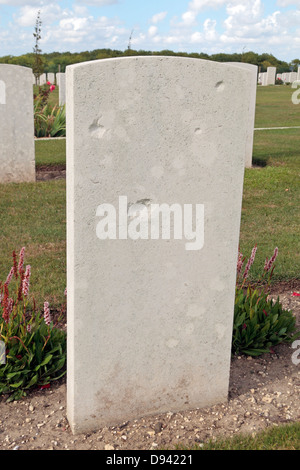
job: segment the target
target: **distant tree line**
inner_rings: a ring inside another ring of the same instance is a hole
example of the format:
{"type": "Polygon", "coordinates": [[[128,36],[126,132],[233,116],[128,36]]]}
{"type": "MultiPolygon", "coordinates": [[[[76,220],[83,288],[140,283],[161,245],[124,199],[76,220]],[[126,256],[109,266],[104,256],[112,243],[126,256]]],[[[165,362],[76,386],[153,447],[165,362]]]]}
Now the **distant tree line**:
{"type": "MultiPolygon", "coordinates": [[[[44,72],[65,72],[66,66],[77,63],[94,60],[118,57],[145,55],[178,56],[203,59],[221,62],[243,62],[253,64],[259,66],[261,72],[266,71],[267,67],[271,66],[276,67],[278,73],[293,71],[297,71],[298,66],[300,66],[300,59],[295,59],[289,63],[279,60],[271,54],[267,53],[259,54],[251,51],[240,53],[226,54],[228,53],[221,53],[209,55],[205,53],[196,53],[174,52],[170,50],[163,50],[158,52],[154,52],[142,50],[133,50],[130,48],[124,51],[108,49],[99,49],[77,53],[66,52],[60,53],[59,52],[45,53],[41,54],[41,59],[43,63],[43,68],[44,72]]],[[[0,58],[0,63],[5,63],[19,65],[29,67],[34,69],[36,58],[35,52],[17,56],[5,56],[0,58]]]]}

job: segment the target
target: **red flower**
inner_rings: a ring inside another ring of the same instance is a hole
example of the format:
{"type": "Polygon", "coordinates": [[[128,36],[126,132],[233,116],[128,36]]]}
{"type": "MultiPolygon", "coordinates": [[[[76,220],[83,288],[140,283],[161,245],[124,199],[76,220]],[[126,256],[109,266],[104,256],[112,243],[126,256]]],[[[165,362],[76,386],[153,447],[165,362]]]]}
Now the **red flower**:
{"type": "Polygon", "coordinates": [[[55,89],[55,85],[51,85],[50,88],[50,92],[54,91],[55,89]]]}
{"type": "Polygon", "coordinates": [[[243,330],[247,328],[247,325],[244,323],[242,327],[243,330]]]}
{"type": "Polygon", "coordinates": [[[16,357],[18,360],[22,359],[22,355],[18,354],[20,355],[16,355],[16,357]]]}
{"type": "Polygon", "coordinates": [[[267,312],[263,309],[263,314],[264,312],[265,316],[268,316],[267,312]]]}
{"type": "Polygon", "coordinates": [[[294,292],[293,292],[292,296],[299,297],[300,297],[300,293],[294,292]]]}
{"type": "Polygon", "coordinates": [[[38,389],[42,390],[50,388],[50,383],[40,386],[40,388],[38,389]]]}

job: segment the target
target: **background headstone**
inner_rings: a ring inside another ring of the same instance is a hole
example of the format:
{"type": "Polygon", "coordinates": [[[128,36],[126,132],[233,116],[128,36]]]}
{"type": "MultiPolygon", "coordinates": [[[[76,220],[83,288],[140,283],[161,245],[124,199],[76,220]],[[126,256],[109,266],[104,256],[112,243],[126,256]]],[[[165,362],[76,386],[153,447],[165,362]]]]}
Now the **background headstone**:
{"type": "Polygon", "coordinates": [[[47,77],[45,73],[44,73],[40,75],[38,79],[38,85],[42,86],[43,85],[47,83],[47,77]]]}
{"type": "Polygon", "coordinates": [[[49,73],[51,72],[47,73],[47,81],[48,81],[52,84],[56,83],[55,82],[55,73],[49,73]]]}
{"type": "Polygon", "coordinates": [[[65,73],[57,73],[56,76],[56,81],[57,85],[59,88],[59,105],[64,105],[66,101],[66,84],[65,73]]]}
{"type": "Polygon", "coordinates": [[[276,72],[276,67],[267,67],[267,73],[266,84],[269,85],[273,85],[275,84],[276,72]]]}
{"type": "Polygon", "coordinates": [[[14,65],[4,64],[0,64],[0,140],[1,144],[0,149],[0,183],[17,182],[26,182],[35,181],[35,158],[34,135],[33,100],[32,73],[32,69],[14,65]]]}
{"type": "Polygon", "coordinates": [[[73,433],[86,431],[151,414],[202,407],[226,401],[228,392],[239,233],[251,82],[250,74],[242,68],[196,59],[158,56],[111,59],[88,62],[67,67],[67,276],[68,302],[68,351],[67,414],[73,433]],[[152,204],[177,204],[182,208],[187,204],[204,206],[204,245],[199,251],[186,249],[187,239],[133,239],[127,235],[126,224],[136,222],[131,210],[143,203],[146,210],[145,223],[151,215],[152,204]],[[122,221],[117,220],[116,239],[99,240],[96,231],[100,220],[96,212],[102,204],[112,204],[122,221]],[[120,196],[128,200],[129,214],[119,213],[120,196]]]}
{"type": "Polygon", "coordinates": [[[226,64],[235,66],[240,67],[248,71],[251,76],[251,89],[248,91],[251,93],[250,104],[248,111],[248,120],[249,118],[248,127],[247,142],[246,146],[245,165],[246,168],[251,168],[252,166],[253,147],[254,131],[255,118],[256,100],[257,85],[258,73],[258,66],[246,63],[233,62],[229,62],[226,64]]]}
{"type": "Polygon", "coordinates": [[[266,86],[267,84],[267,72],[263,72],[262,74],[261,72],[261,82],[262,86],[266,86]]]}
{"type": "Polygon", "coordinates": [[[288,79],[289,83],[292,83],[297,80],[297,72],[292,72],[290,73],[289,74],[288,79]]]}

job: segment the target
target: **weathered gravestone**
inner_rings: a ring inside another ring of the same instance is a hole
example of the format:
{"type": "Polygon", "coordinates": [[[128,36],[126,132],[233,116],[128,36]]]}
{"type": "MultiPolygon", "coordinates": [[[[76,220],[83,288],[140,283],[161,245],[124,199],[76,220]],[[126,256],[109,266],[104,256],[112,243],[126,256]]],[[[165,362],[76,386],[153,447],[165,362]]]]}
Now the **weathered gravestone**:
{"type": "Polygon", "coordinates": [[[0,64],[0,140],[1,144],[0,149],[0,183],[17,182],[26,182],[35,181],[35,158],[34,135],[33,100],[32,73],[32,69],[14,65],[4,64],[0,64]]]}
{"type": "Polygon", "coordinates": [[[251,168],[252,166],[253,147],[255,118],[256,102],[257,83],[258,75],[258,66],[246,63],[232,62],[228,62],[227,64],[243,68],[248,71],[251,77],[251,86],[249,92],[251,95],[250,101],[250,105],[248,111],[248,128],[246,148],[245,161],[245,168],[251,168]]]}
{"type": "Polygon", "coordinates": [[[227,401],[233,316],[246,141],[248,129],[247,113],[250,103],[251,78],[246,70],[210,61],[175,57],[134,57],[88,62],[67,67],[67,275],[68,301],[68,354],[67,409],[69,422],[74,433],[82,432],[151,414],[201,407],[227,401]]]}

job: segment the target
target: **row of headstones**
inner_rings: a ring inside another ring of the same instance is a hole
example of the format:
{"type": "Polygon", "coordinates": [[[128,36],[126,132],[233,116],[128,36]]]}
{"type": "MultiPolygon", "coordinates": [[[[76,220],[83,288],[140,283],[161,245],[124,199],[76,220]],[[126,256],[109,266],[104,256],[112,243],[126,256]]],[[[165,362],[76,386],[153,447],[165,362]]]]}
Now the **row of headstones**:
{"type": "Polygon", "coordinates": [[[298,68],[298,72],[293,72],[278,74],[277,73],[276,78],[281,80],[285,83],[292,83],[295,81],[300,80],[300,68],[298,68]]]}
{"type": "MultiPolygon", "coordinates": [[[[149,56],[101,60],[69,66],[66,73],[67,105],[67,253],[68,339],[67,411],[70,424],[74,433],[110,426],[150,414],[181,411],[226,402],[228,395],[235,288],[245,162],[253,134],[257,68],[243,64],[224,64],[203,60],[178,57],[153,57],[149,56]]],[[[34,180],[32,69],[0,64],[0,83],[1,181],[34,180]]]]}
{"type": "Polygon", "coordinates": [[[267,72],[259,73],[258,76],[258,84],[263,85],[261,86],[274,85],[277,78],[281,80],[285,83],[292,83],[297,80],[300,80],[300,67],[298,67],[298,71],[297,72],[293,72],[278,74],[276,74],[276,67],[267,67],[267,72]]]}
{"type": "Polygon", "coordinates": [[[65,86],[65,73],[43,73],[37,79],[34,74],[32,78],[33,84],[43,85],[50,81],[51,84],[55,84],[58,86],[59,92],[59,105],[62,105],[61,106],[65,104],[66,96],[65,98],[66,93],[65,86]]]}

